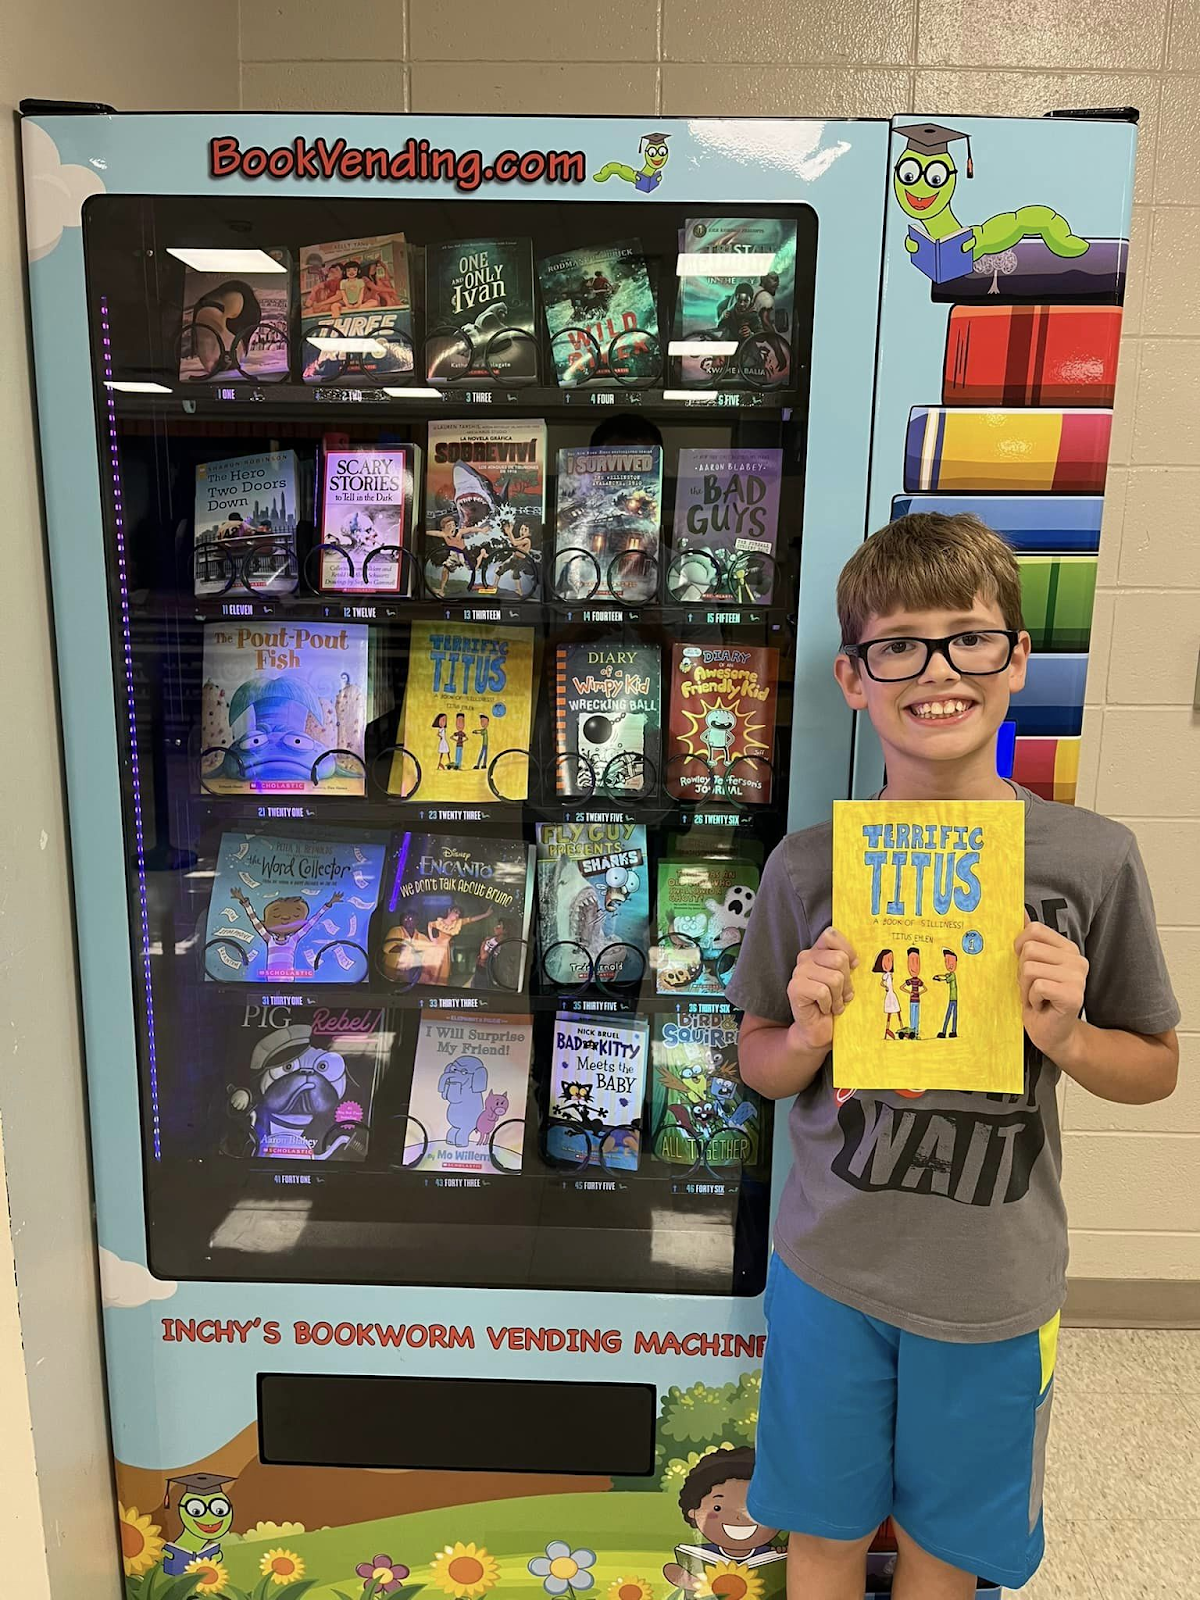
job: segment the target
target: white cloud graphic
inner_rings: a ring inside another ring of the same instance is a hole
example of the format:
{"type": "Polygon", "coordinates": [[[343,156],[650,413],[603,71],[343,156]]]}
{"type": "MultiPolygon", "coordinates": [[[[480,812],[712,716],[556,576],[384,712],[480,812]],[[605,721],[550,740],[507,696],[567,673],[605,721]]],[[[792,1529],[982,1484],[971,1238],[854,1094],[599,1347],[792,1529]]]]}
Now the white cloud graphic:
{"type": "Polygon", "coordinates": [[[49,255],[58,244],[64,227],[79,227],[83,203],[92,195],[104,192],[104,181],[89,167],[76,164],[63,164],[56,145],[48,133],[34,122],[23,123],[23,152],[25,177],[27,244],[29,260],[35,261],[49,255]]]}
{"type": "Polygon", "coordinates": [[[144,1265],[126,1260],[103,1248],[99,1249],[102,1304],[106,1307],[129,1309],[151,1302],[168,1299],[176,1293],[178,1286],[175,1281],[155,1279],[144,1265]]]}

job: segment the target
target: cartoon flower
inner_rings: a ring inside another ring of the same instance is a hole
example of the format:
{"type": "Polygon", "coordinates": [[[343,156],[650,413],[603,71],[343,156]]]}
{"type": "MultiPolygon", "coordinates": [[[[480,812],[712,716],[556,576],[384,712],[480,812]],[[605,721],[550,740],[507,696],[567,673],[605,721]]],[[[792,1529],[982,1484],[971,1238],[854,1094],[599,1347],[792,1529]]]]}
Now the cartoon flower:
{"type": "Polygon", "coordinates": [[[185,1567],[184,1574],[194,1580],[196,1586],[194,1592],[198,1595],[220,1595],[224,1590],[229,1580],[229,1574],[225,1566],[219,1561],[197,1558],[185,1567]]]}
{"type": "Polygon", "coordinates": [[[263,1577],[269,1577],[274,1585],[285,1586],[297,1581],[304,1576],[305,1569],[303,1560],[295,1553],[279,1547],[268,1552],[261,1558],[259,1570],[263,1577]]]}
{"type": "Polygon", "coordinates": [[[447,1594],[458,1600],[472,1600],[486,1593],[496,1585],[500,1576],[499,1566],[494,1557],[483,1547],[456,1541],[452,1546],[448,1545],[434,1557],[430,1564],[431,1580],[447,1594]]]}
{"type": "Polygon", "coordinates": [[[377,1554],[370,1561],[358,1564],[356,1568],[357,1574],[364,1579],[364,1590],[374,1582],[376,1586],[374,1593],[378,1595],[391,1595],[399,1592],[410,1570],[407,1566],[393,1561],[389,1555],[377,1554]]]}
{"type": "Polygon", "coordinates": [[[607,1592],[607,1600],[654,1600],[653,1590],[645,1578],[627,1576],[619,1579],[611,1584],[607,1592]]]}
{"type": "Polygon", "coordinates": [[[706,1569],[705,1577],[696,1593],[699,1600],[762,1600],[764,1590],[762,1579],[755,1571],[736,1561],[730,1560],[716,1563],[706,1569]]]}
{"type": "Polygon", "coordinates": [[[140,1576],[157,1564],[163,1554],[164,1546],[160,1528],[151,1522],[149,1515],[139,1513],[136,1507],[125,1508],[118,1503],[120,1541],[125,1576],[140,1576]]]}
{"type": "Polygon", "coordinates": [[[594,1584],[594,1578],[589,1570],[596,1562],[596,1552],[586,1549],[572,1550],[567,1543],[557,1540],[548,1543],[545,1548],[545,1555],[533,1558],[527,1563],[530,1573],[542,1579],[544,1592],[554,1597],[590,1589],[594,1584]]]}
{"type": "Polygon", "coordinates": [[[306,1531],[304,1524],[296,1521],[285,1521],[281,1523],[270,1520],[260,1520],[252,1528],[248,1528],[242,1536],[244,1541],[277,1541],[283,1538],[292,1538],[306,1531]]]}

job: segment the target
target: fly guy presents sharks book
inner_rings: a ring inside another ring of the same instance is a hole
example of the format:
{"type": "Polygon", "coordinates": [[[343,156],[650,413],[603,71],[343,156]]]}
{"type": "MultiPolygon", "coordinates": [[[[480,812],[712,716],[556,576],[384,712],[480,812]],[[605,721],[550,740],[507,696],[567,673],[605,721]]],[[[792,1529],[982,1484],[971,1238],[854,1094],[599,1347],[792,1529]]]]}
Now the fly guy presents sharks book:
{"type": "Polygon", "coordinates": [[[859,960],[854,999],[834,1022],[833,1084],[843,1088],[1019,1093],[1023,1085],[1023,1031],[1014,942],[1024,924],[1024,805],[1016,800],[996,802],[843,801],[834,803],[833,864],[833,922],[855,948],[859,960]]]}

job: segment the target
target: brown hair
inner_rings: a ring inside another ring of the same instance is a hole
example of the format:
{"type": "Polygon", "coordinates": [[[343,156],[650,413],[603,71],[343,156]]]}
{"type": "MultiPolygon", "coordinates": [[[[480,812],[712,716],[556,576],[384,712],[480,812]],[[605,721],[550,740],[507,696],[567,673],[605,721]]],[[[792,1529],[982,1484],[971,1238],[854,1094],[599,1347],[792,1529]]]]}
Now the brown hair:
{"type": "Polygon", "coordinates": [[[683,1482],[679,1497],[680,1508],[685,1520],[694,1521],[694,1515],[707,1495],[720,1484],[736,1480],[749,1480],[754,1472],[755,1453],[752,1447],[720,1447],[705,1455],[691,1470],[683,1482]]]}
{"type": "Polygon", "coordinates": [[[899,609],[921,610],[932,607],[969,611],[979,596],[998,605],[1008,628],[1021,630],[1020,573],[1012,548],[977,516],[966,512],[953,515],[927,511],[900,517],[871,535],[844,566],[837,585],[837,606],[843,644],[857,644],[870,615],[884,615],[899,609]]]}

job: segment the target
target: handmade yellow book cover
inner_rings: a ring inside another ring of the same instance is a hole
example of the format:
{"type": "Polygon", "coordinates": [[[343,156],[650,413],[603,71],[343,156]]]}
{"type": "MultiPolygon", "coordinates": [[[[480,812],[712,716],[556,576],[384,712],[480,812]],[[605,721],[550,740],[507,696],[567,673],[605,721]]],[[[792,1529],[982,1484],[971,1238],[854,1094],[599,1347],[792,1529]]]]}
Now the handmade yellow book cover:
{"type": "Polygon", "coordinates": [[[853,974],[854,999],[834,1021],[833,1070],[836,1087],[884,1090],[959,1090],[1018,1094],[1023,1088],[1023,1029],[1014,941],[1024,926],[1024,806],[1022,802],[931,802],[874,800],[835,802],[833,820],[833,926],[853,944],[859,963],[853,974]]]}

